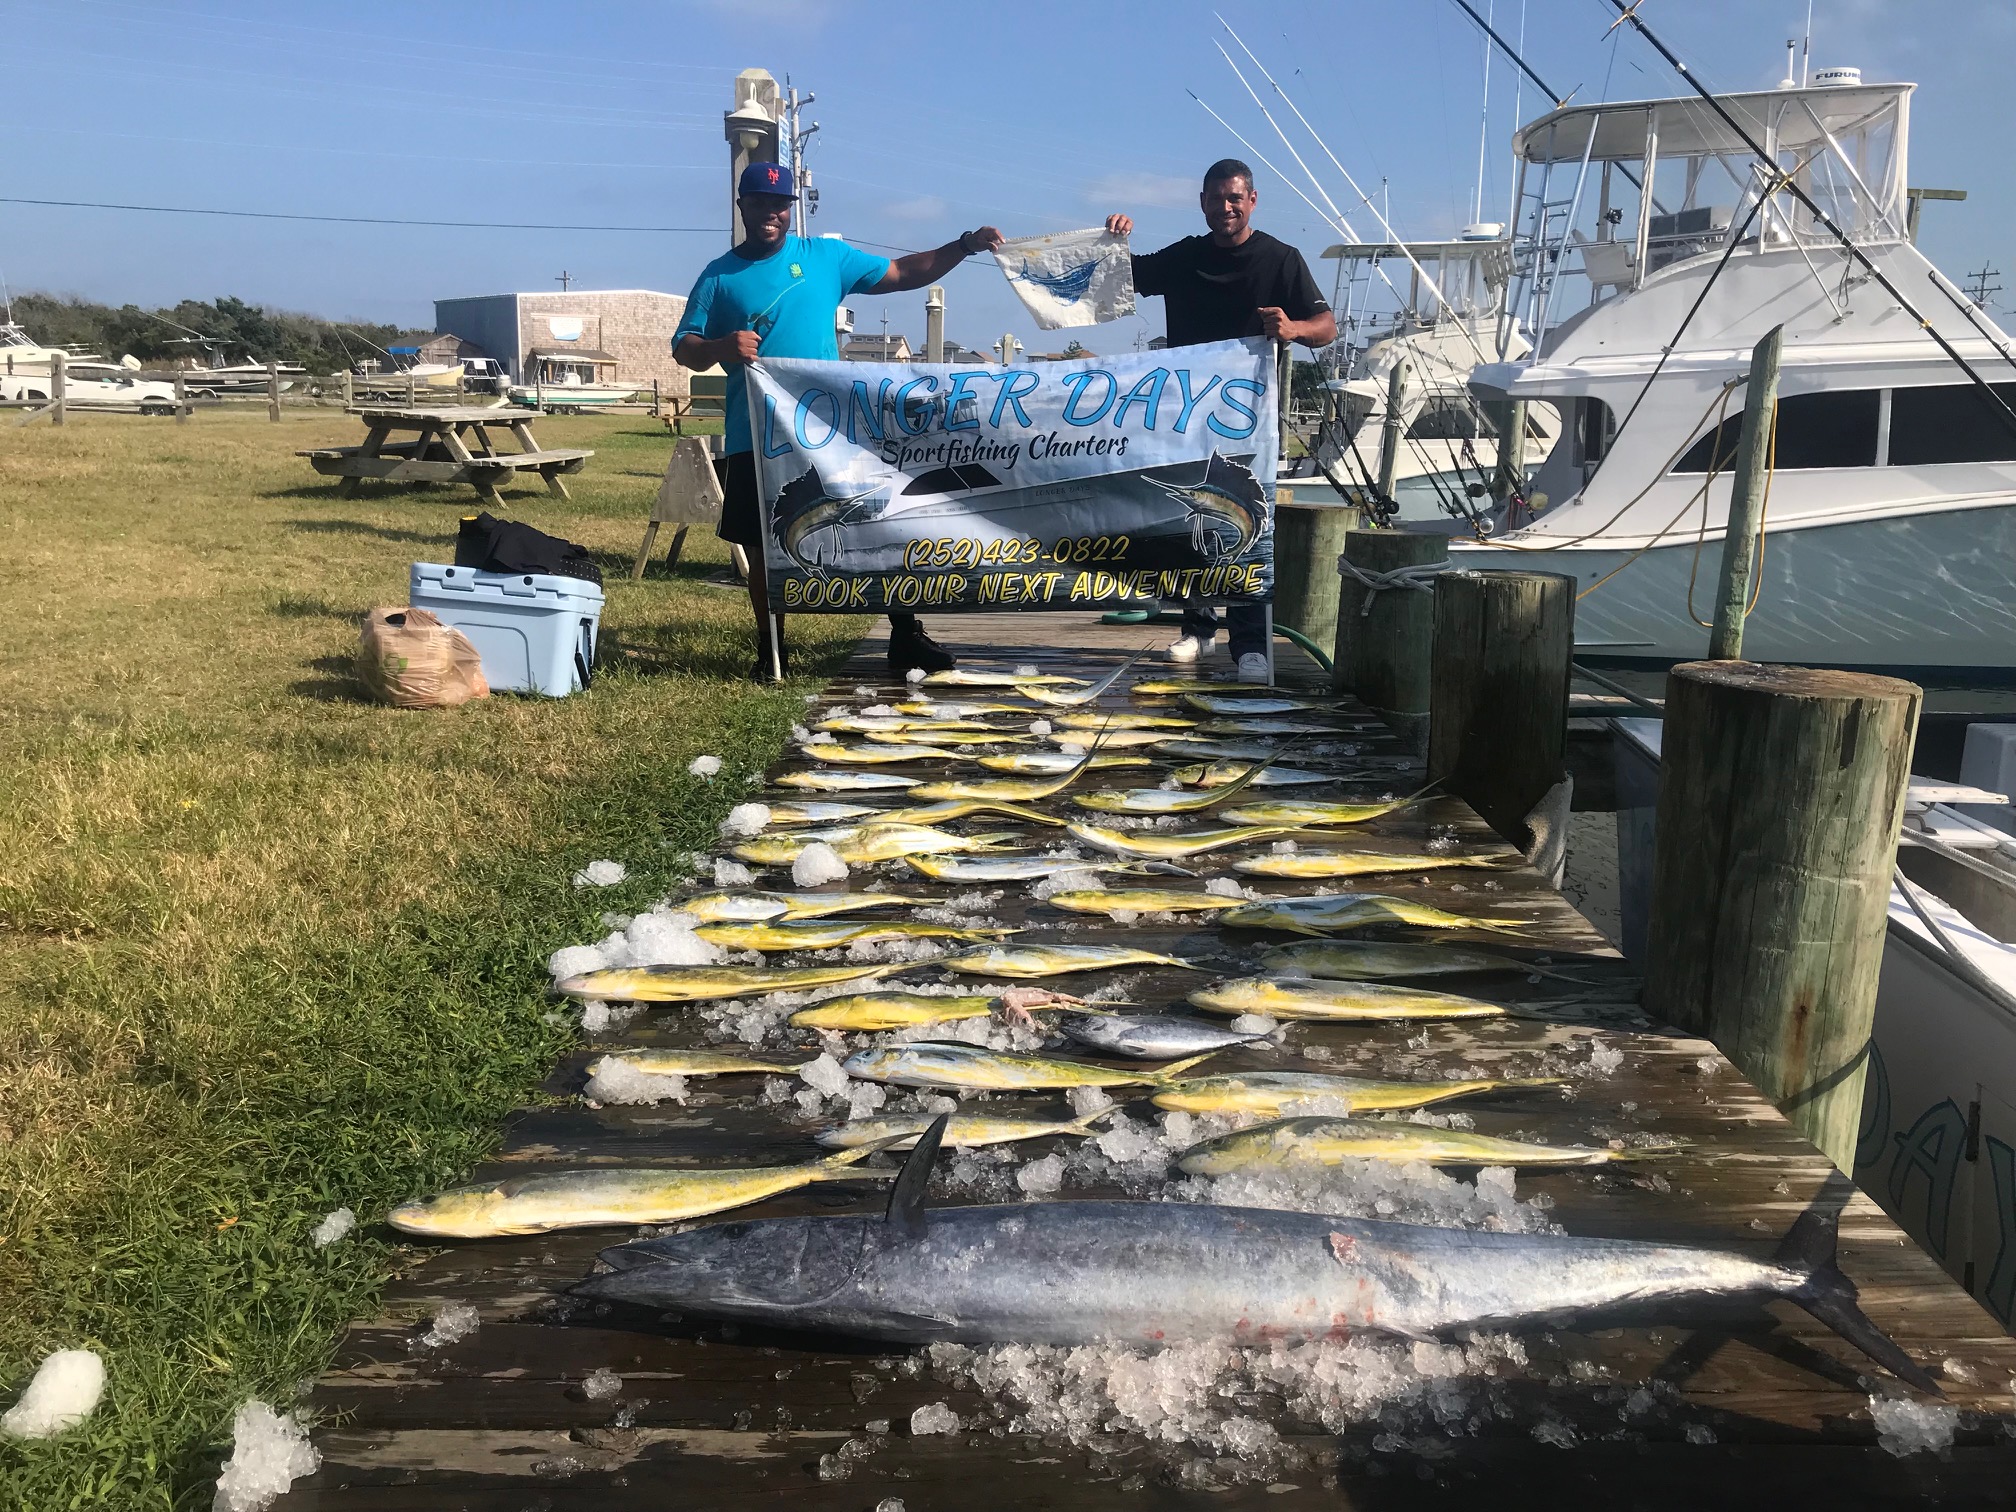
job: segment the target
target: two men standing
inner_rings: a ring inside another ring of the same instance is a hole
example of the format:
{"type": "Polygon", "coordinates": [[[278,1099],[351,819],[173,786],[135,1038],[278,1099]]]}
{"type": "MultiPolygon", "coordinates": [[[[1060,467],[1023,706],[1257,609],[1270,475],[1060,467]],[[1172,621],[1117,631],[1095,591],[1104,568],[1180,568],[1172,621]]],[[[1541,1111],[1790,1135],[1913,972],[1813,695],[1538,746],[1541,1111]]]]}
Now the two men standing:
{"type": "MultiPolygon", "coordinates": [[[[742,369],[759,356],[837,359],[836,316],[841,301],[852,294],[917,289],[937,280],[967,257],[1000,246],[1001,232],[987,225],[937,249],[887,260],[832,238],[807,239],[791,233],[795,188],[788,166],[758,163],[745,169],[737,189],[747,239],[702,270],[673,341],[675,359],[697,370],[719,363],[727,370],[723,509],[718,534],[749,551],[750,593],[759,632],[754,678],[768,676],[773,648],[751,430],[742,369]]],[[[1208,232],[1131,259],[1136,292],[1163,297],[1170,347],[1260,336],[1320,348],[1336,339],[1336,323],[1299,251],[1250,225],[1258,201],[1250,167],[1226,158],[1206,170],[1199,201],[1208,232]]],[[[1269,674],[1265,610],[1257,605],[1234,605],[1227,611],[1230,648],[1241,681],[1265,682],[1269,674]]],[[[888,657],[893,672],[946,670],[954,659],[922,630],[914,615],[892,614],[888,657]]],[[[1208,604],[1185,605],[1184,634],[1167,649],[1170,659],[1191,664],[1209,654],[1218,625],[1208,604]]],[[[1131,234],[1131,217],[1117,212],[1105,224],[1113,235],[1131,234]]],[[[784,647],[773,647],[781,668],[784,647]]]]}
{"type": "MultiPolygon", "coordinates": [[[[790,167],[781,164],[755,163],[745,169],[738,183],[738,199],[747,239],[702,269],[672,340],[675,360],[697,371],[719,364],[727,371],[723,459],[718,465],[724,492],[719,537],[743,546],[750,560],[749,592],[757,626],[757,652],[752,680],[768,679],[774,650],[777,667],[784,667],[783,616],[774,618],[780,642],[773,647],[752,438],[743,368],[759,356],[836,360],[836,317],[841,301],[854,293],[896,292],[926,287],[975,253],[992,249],[1003,240],[995,227],[980,227],[939,248],[888,260],[833,238],[792,235],[795,184],[790,167]]],[[[893,674],[950,669],[956,660],[923,630],[914,614],[892,614],[888,657],[893,674]]]]}

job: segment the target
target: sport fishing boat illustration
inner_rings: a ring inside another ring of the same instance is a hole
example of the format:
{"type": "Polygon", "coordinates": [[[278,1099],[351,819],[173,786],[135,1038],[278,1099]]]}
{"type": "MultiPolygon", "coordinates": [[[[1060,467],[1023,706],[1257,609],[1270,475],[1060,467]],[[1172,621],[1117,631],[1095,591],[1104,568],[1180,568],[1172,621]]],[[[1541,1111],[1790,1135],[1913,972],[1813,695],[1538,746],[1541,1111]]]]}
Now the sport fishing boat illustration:
{"type": "Polygon", "coordinates": [[[773,539],[805,572],[886,572],[912,567],[912,543],[945,537],[967,542],[972,559],[935,564],[960,568],[1055,566],[1067,560],[1056,553],[1059,539],[1090,542],[1069,564],[1112,569],[1161,569],[1222,566],[1256,552],[1272,529],[1271,500],[1252,470],[1253,457],[1212,454],[1208,459],[1022,486],[1001,477],[1005,469],[974,461],[850,482],[809,469],[780,491],[772,516],[773,539]],[[1074,516],[1098,523],[1096,531],[1067,528],[1074,516]]]}

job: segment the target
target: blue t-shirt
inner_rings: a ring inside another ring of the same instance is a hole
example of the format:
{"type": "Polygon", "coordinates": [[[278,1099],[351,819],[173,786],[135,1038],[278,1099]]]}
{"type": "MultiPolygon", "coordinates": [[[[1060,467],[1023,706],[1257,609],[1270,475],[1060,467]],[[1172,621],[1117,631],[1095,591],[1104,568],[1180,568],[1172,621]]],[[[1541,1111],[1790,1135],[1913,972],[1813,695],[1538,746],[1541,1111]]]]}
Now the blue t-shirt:
{"type": "MultiPolygon", "coordinates": [[[[802,359],[838,359],[834,318],[845,297],[874,288],[887,273],[891,262],[834,238],[807,238],[787,235],[777,252],[760,260],[748,260],[732,250],[706,265],[696,282],[672,342],[675,348],[689,334],[712,340],[740,330],[752,330],[759,334],[761,355],[802,359]]],[[[727,378],[724,431],[726,453],[752,451],[744,363],[723,363],[727,378]]]]}

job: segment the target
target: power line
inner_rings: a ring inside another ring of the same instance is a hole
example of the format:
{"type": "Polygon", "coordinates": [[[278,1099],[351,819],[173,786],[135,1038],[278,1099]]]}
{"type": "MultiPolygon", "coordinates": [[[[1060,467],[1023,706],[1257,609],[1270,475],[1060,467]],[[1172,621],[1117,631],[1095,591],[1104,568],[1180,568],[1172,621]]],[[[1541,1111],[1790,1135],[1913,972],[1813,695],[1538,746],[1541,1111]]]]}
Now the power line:
{"type": "MultiPolygon", "coordinates": [[[[701,234],[720,236],[722,227],[532,223],[502,223],[379,217],[345,216],[198,207],[182,207],[124,203],[75,201],[0,196],[0,204],[256,219],[304,222],[432,228],[659,234],[701,234]]],[[[851,238],[853,244],[906,254],[918,250],[851,238]]]]}

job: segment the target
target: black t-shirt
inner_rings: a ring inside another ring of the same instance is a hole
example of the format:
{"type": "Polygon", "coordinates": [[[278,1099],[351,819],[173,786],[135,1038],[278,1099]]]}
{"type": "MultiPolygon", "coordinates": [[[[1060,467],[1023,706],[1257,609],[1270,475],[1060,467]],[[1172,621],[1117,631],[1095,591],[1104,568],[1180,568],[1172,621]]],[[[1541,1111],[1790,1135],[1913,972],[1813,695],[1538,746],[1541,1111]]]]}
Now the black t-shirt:
{"type": "Polygon", "coordinates": [[[1262,335],[1260,308],[1281,308],[1292,320],[1307,320],[1328,308],[1299,250],[1255,229],[1243,243],[1231,248],[1216,246],[1207,235],[1189,237],[1156,252],[1131,258],[1135,291],[1164,297],[1168,345],[1174,347],[1262,335]]]}

